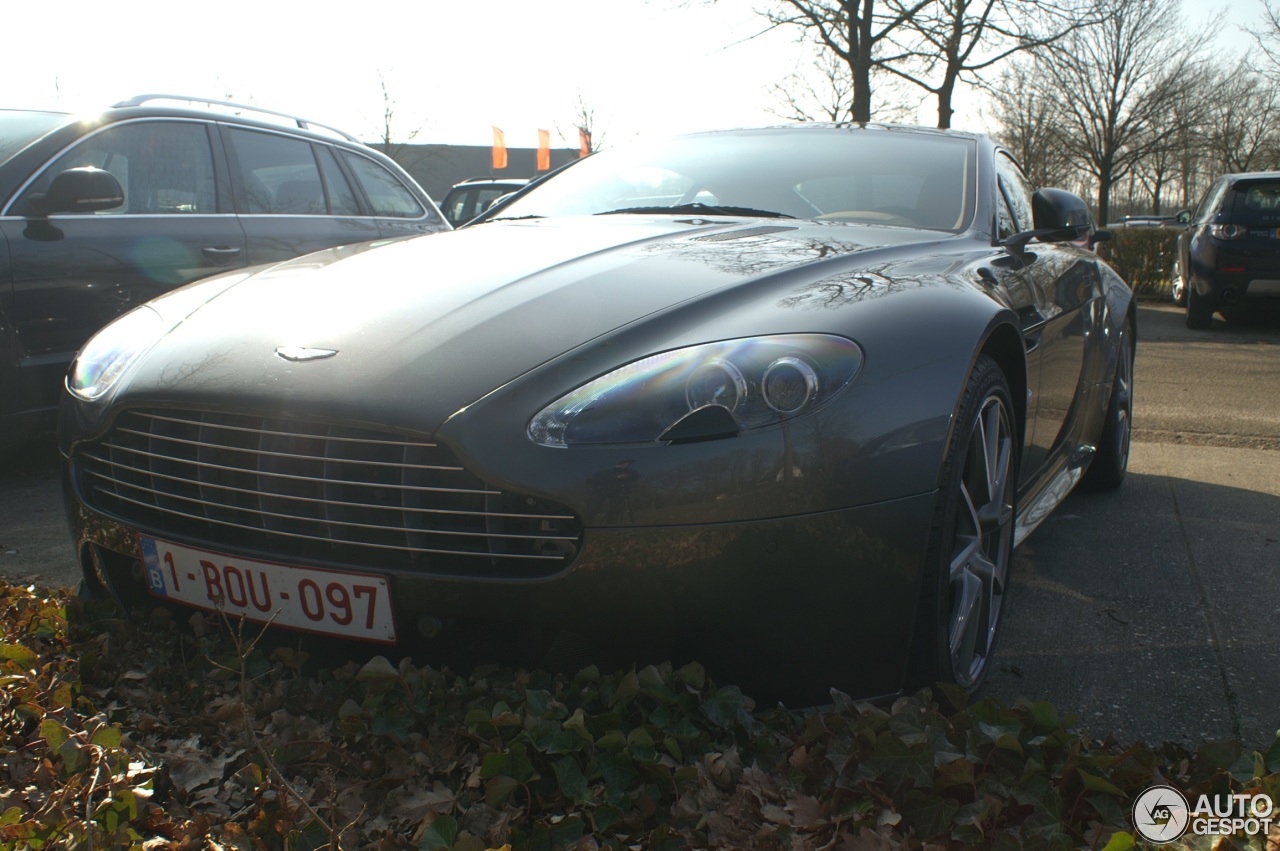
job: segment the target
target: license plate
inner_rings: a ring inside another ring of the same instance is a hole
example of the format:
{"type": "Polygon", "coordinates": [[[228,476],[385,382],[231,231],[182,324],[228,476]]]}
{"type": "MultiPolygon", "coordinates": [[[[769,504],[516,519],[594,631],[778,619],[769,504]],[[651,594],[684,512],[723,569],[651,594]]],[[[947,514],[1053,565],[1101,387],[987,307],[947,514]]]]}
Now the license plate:
{"type": "Polygon", "coordinates": [[[382,643],[395,643],[395,629],[388,581],[382,576],[269,563],[177,545],[142,535],[140,539],[149,592],[154,596],[254,621],[304,631],[382,643]]]}

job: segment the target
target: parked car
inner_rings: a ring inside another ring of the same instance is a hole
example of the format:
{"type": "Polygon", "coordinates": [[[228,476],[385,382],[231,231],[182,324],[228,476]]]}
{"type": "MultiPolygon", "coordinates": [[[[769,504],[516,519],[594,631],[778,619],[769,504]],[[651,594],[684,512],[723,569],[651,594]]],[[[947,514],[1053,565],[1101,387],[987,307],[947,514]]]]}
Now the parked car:
{"type": "Polygon", "coordinates": [[[500,635],[541,661],[566,646],[590,647],[591,661],[701,658],[718,677],[799,703],[829,699],[830,686],[872,697],[942,680],[975,690],[990,669],[1009,589],[1011,552],[1081,480],[1116,488],[1128,465],[1136,313],[1129,288],[1092,250],[1073,244],[1090,226],[1085,202],[1064,190],[1030,190],[1015,160],[986,136],[911,128],[805,125],[688,135],[607,150],[579,161],[457,231],[383,246],[357,245],[194,284],[133,310],[93,338],[74,362],[59,421],[71,526],[88,588],[132,605],[217,610],[284,628],[382,645],[432,641],[415,658],[434,658],[500,635]]]}
{"type": "Polygon", "coordinates": [[[358,241],[446,230],[448,226],[422,189],[395,163],[346,134],[303,119],[244,105],[167,95],[144,95],[118,104],[90,118],[55,112],[0,110],[0,441],[11,446],[31,427],[53,417],[64,374],[76,350],[103,324],[173,287],[226,270],[287,259],[319,249],[358,241]]]}
{"type": "Polygon", "coordinates": [[[1120,221],[1109,223],[1106,227],[1111,228],[1148,227],[1162,227],[1177,226],[1176,216],[1152,215],[1126,215],[1120,221]]]}
{"type": "Polygon", "coordinates": [[[1178,236],[1178,257],[1173,292],[1175,300],[1186,303],[1186,326],[1193,329],[1209,329],[1214,312],[1250,314],[1260,307],[1280,308],[1280,172],[1250,172],[1219,176],[1205,193],[1195,211],[1182,211],[1178,218],[1187,228],[1178,236]]]}
{"type": "Polygon", "coordinates": [[[494,203],[505,196],[524,188],[529,183],[529,179],[511,178],[471,178],[451,187],[440,206],[445,216],[455,228],[475,218],[484,212],[494,203]]]}

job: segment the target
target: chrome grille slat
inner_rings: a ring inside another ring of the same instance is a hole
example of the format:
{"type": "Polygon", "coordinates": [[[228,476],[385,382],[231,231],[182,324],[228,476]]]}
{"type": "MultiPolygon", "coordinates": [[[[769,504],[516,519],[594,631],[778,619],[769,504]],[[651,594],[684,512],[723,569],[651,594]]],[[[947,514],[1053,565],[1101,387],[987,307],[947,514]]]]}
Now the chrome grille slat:
{"type": "MultiPolygon", "coordinates": [[[[527,519],[572,521],[574,516],[566,514],[556,515],[518,513],[483,512],[441,509],[382,506],[372,506],[381,510],[468,516],[470,517],[499,516],[512,519],[527,519]]],[[[223,485],[205,485],[206,488],[218,489],[250,497],[256,496],[256,492],[223,485]]],[[[96,461],[124,470],[142,472],[140,468],[115,463],[92,455],[96,461]]],[[[351,508],[362,507],[360,503],[336,501],[328,501],[329,505],[351,508]]],[[[182,478],[152,473],[151,477],[174,482],[185,482],[182,478]]],[[[98,471],[87,471],[88,475],[115,481],[98,471]]],[[[301,496],[294,499],[303,499],[301,496]]]]}
{"type": "MultiPolygon", "coordinates": [[[[471,537],[479,538],[491,536],[515,540],[576,540],[576,536],[548,534],[534,535],[525,535],[454,530],[419,529],[415,530],[407,527],[381,526],[380,529],[403,532],[417,531],[424,535],[471,537]]],[[[193,504],[207,508],[214,507],[231,511],[248,513],[253,510],[218,501],[208,501],[185,497],[167,495],[170,500],[193,504]]],[[[139,492],[156,496],[167,496],[161,492],[135,485],[116,482],[115,486],[135,493],[139,492]]],[[[361,528],[360,524],[334,519],[327,519],[322,521],[316,521],[321,525],[351,528],[361,528]]],[[[333,535],[324,536],[310,535],[315,540],[335,540],[333,535]]],[[[294,519],[297,515],[283,514],[273,514],[280,519],[294,519]]],[[[117,491],[111,495],[123,500],[130,498],[117,491]]],[[[138,499],[131,500],[139,505],[155,505],[138,499]]],[[[355,539],[346,539],[344,543],[360,543],[355,539]]],[[[204,515],[182,514],[182,516],[196,517],[204,515]]],[[[258,528],[238,524],[245,528],[258,528]]],[[[263,514],[268,512],[257,512],[263,514]]]]}
{"type": "MultiPolygon", "coordinates": [[[[194,467],[207,467],[226,472],[233,472],[241,469],[230,466],[210,464],[182,459],[167,453],[144,452],[121,447],[113,447],[114,451],[139,455],[153,459],[190,465],[194,467]]],[[[467,489],[418,486],[404,486],[403,490],[413,490],[436,493],[487,495],[501,496],[501,492],[482,489],[467,489]]],[[[356,487],[377,487],[377,485],[350,480],[320,480],[307,477],[305,481],[325,481],[329,484],[356,487]]],[[[292,478],[283,474],[259,471],[258,475],[273,478],[292,478]]],[[[121,467],[130,466],[119,462],[111,462],[104,459],[95,457],[95,459],[121,467]]],[[[145,472],[146,468],[135,466],[129,468],[139,472],[145,472]]],[[[244,491],[254,493],[258,491],[244,491]]]]}
{"type": "MultiPolygon", "coordinates": [[[[462,555],[519,559],[520,558],[529,558],[561,561],[561,556],[537,555],[528,556],[524,555],[459,552],[451,549],[421,549],[412,552],[429,554],[462,555]]],[[[159,510],[171,515],[193,520],[206,519],[198,515],[180,513],[167,508],[159,510]]],[[[223,521],[213,521],[224,527],[255,531],[257,527],[249,526],[223,521]]],[[[361,543],[358,545],[382,549],[403,551],[407,548],[392,545],[380,544],[361,543]]],[[[305,540],[318,540],[304,535],[294,535],[290,533],[279,533],[287,536],[305,540]]],[[[128,500],[124,497],[117,497],[123,501],[149,507],[146,502],[128,500]]]]}
{"type": "Polygon", "coordinates": [[[155,537],[277,561],[466,576],[532,578],[557,572],[575,556],[582,532],[574,515],[561,506],[495,489],[468,472],[446,447],[401,434],[337,423],[210,411],[124,411],[104,438],[76,449],[74,463],[82,494],[91,507],[155,537]]]}
{"type": "MultiPolygon", "coordinates": [[[[173,437],[161,437],[132,429],[121,429],[120,432],[169,442],[199,447],[217,446],[212,443],[182,439],[173,437]]],[[[244,447],[218,446],[218,449],[241,452],[254,453],[264,456],[274,456],[282,460],[292,459],[297,460],[310,460],[309,456],[284,453],[278,453],[244,447]]],[[[368,461],[361,461],[337,458],[331,460],[335,463],[358,464],[369,466],[382,466],[400,469],[407,465],[396,463],[368,461]]],[[[454,466],[450,467],[431,465],[415,465],[414,469],[463,472],[463,468],[454,466]]]]}

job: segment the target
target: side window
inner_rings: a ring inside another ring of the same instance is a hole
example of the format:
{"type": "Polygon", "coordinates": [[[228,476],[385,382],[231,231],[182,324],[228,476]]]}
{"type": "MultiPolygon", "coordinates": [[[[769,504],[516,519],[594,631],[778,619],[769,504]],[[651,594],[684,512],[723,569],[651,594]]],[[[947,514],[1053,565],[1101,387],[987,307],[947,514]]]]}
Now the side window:
{"type": "Polygon", "coordinates": [[[329,212],[320,171],[312,146],[309,142],[276,134],[232,128],[230,132],[241,171],[241,210],[253,214],[325,215],[329,212]]]}
{"type": "Polygon", "coordinates": [[[1228,181],[1220,179],[1211,186],[1203,198],[1193,217],[1193,221],[1197,223],[1207,223],[1212,221],[1218,211],[1222,198],[1228,186],[1228,181]]]}
{"type": "Polygon", "coordinates": [[[70,168],[92,166],[112,172],[124,190],[125,202],[121,207],[84,215],[161,214],[217,213],[217,198],[212,154],[206,125],[196,122],[141,121],[111,126],[81,141],[50,163],[24,194],[24,200],[32,194],[46,191],[56,175],[70,168]]]}
{"type": "Polygon", "coordinates": [[[1031,202],[1031,190],[1019,166],[1006,154],[1002,152],[996,156],[996,168],[1001,193],[1008,205],[1009,212],[1012,216],[1015,232],[1030,230],[1034,227],[1034,219],[1031,202]]]}
{"type": "Polygon", "coordinates": [[[416,218],[424,215],[424,209],[415,196],[389,171],[372,160],[350,152],[344,152],[345,159],[361,185],[373,208],[374,216],[406,218],[416,218]]]}
{"type": "Polygon", "coordinates": [[[1019,232],[1003,192],[997,193],[997,209],[996,213],[997,227],[997,239],[1004,241],[1019,232]]]}
{"type": "Polygon", "coordinates": [[[349,216],[359,215],[361,211],[355,194],[340,166],[332,149],[325,146],[319,149],[319,157],[331,207],[331,211],[334,215],[349,216]]]}

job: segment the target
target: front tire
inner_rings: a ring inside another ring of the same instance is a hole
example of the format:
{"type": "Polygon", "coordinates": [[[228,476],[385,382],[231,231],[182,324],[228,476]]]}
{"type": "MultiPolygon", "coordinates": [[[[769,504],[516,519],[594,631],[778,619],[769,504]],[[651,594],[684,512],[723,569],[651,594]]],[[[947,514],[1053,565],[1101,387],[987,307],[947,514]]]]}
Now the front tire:
{"type": "Polygon", "coordinates": [[[1011,395],[1006,378],[995,360],[982,354],[968,380],[943,468],[930,536],[913,647],[912,669],[909,680],[913,686],[929,686],[939,682],[956,685],[972,693],[982,684],[989,670],[1001,623],[1013,548],[1017,442],[1013,424],[1011,395]]]}

